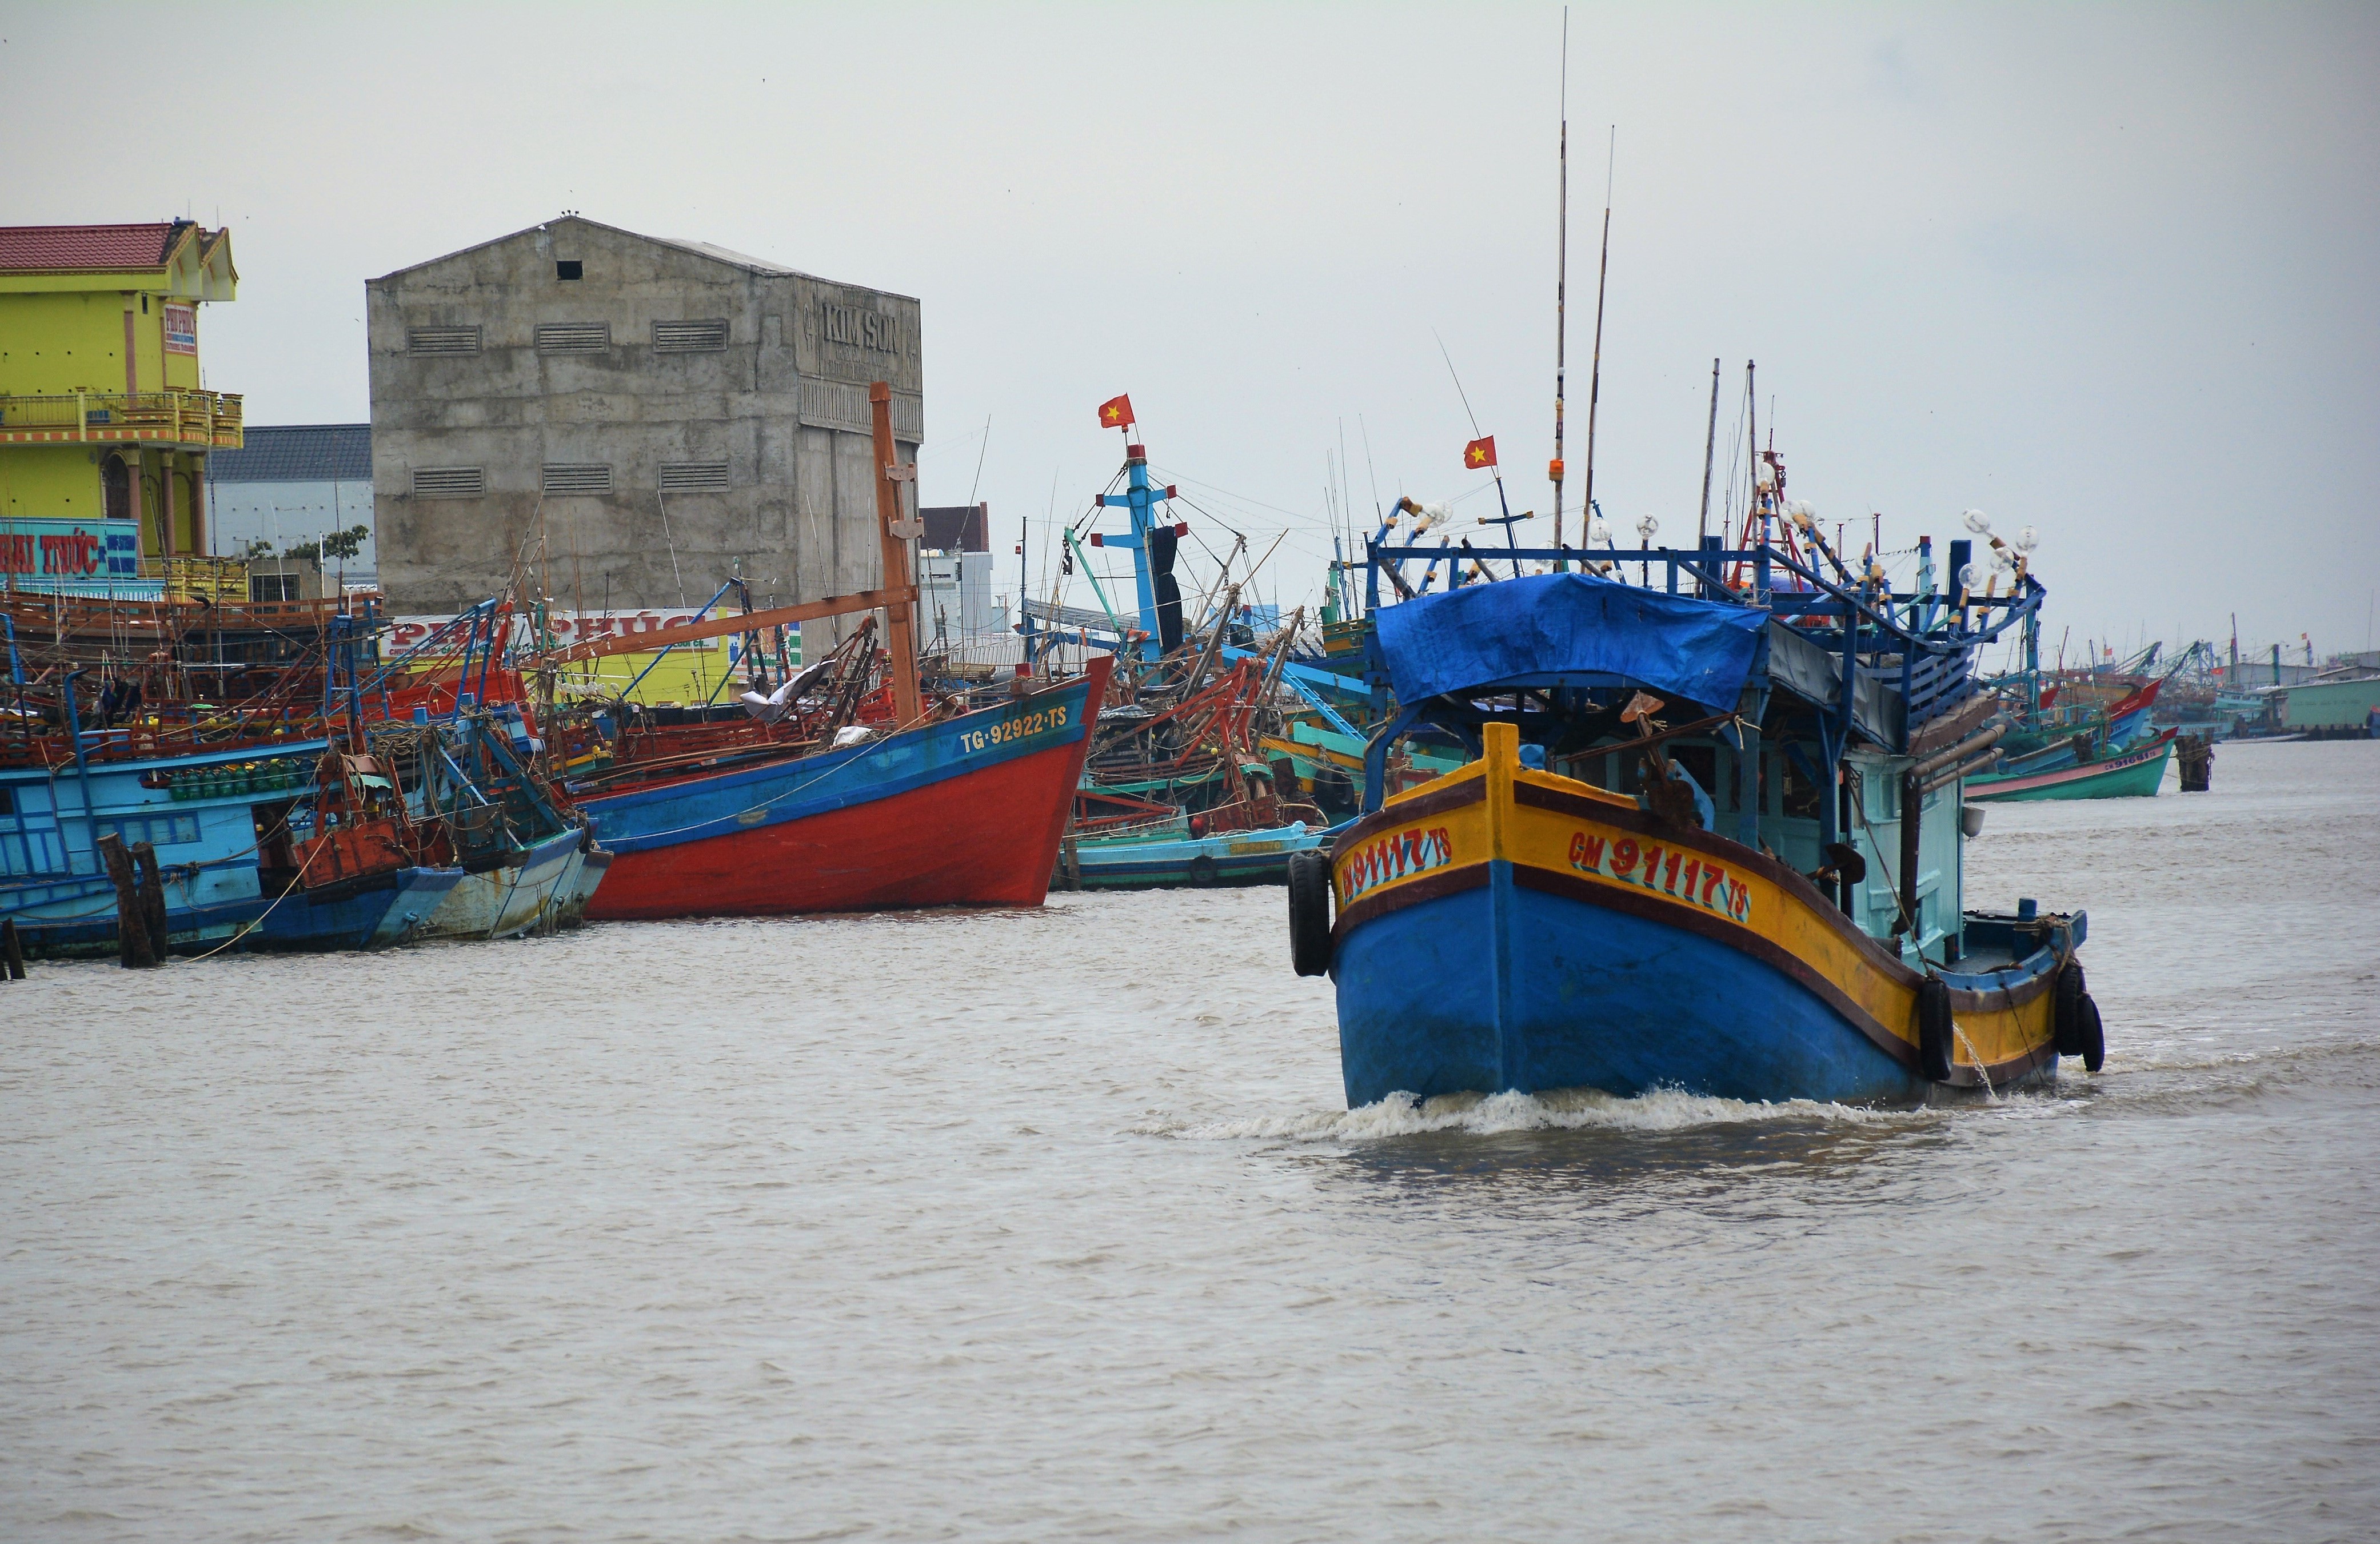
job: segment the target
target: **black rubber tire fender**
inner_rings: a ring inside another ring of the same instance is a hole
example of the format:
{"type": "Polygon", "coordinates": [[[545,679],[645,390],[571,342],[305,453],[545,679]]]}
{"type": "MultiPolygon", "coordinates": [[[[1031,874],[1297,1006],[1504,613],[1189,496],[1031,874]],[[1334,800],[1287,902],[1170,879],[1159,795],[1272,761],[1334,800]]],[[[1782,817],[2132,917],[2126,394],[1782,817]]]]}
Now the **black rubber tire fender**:
{"type": "Polygon", "coordinates": [[[1331,859],[1321,852],[1310,850],[1291,854],[1287,865],[1289,920],[1293,969],[1301,977],[1321,977],[1329,972],[1333,952],[1331,927],[1331,859]]]}
{"type": "Polygon", "coordinates": [[[2093,998],[2084,992],[2080,999],[2080,1014],[2081,1025],[2079,1052],[2087,1071],[2094,1073],[2100,1071],[2104,1063],[2105,1048],[2104,1028],[2099,1011],[2093,998]]]}
{"type": "Polygon", "coordinates": [[[1953,1022],[1949,986],[1939,977],[1928,976],[1919,984],[1916,999],[1916,1012],[1920,1071],[1933,1083],[1949,1082],[1952,1065],[1953,1022]]]}
{"type": "Polygon", "coordinates": [[[2061,967],[2054,990],[2053,1028],[2055,1052],[2062,1058],[2083,1054],[2082,1003],[2087,999],[2084,971],[2079,961],[2070,958],[2061,967]]]}
{"type": "Polygon", "coordinates": [[[1219,867],[1212,857],[1202,854],[1193,858],[1187,867],[1187,877],[1191,886],[1203,888],[1216,885],[1220,879],[1219,867]]]}

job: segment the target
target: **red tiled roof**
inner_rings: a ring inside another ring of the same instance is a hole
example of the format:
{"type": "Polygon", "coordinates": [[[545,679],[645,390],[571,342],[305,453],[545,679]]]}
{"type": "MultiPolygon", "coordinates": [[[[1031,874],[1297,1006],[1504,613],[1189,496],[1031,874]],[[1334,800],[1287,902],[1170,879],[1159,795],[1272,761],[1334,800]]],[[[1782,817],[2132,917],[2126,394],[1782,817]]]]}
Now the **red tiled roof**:
{"type": "Polygon", "coordinates": [[[146,224],[0,227],[0,271],[66,269],[130,269],[161,267],[178,227],[177,222],[146,224]]]}

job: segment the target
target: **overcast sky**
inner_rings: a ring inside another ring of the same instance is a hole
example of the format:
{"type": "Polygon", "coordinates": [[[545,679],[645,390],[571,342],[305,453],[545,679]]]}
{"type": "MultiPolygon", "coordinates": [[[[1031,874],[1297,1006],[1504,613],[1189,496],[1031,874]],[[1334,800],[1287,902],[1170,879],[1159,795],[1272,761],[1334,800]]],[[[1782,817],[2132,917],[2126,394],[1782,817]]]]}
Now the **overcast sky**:
{"type": "MultiPolygon", "coordinates": [[[[1129,390],[1154,463],[1199,502],[1204,541],[1293,532],[1265,580],[1285,604],[1313,596],[1328,545],[1326,464],[1344,431],[1356,497],[1494,500],[1459,463],[1471,425],[1439,352],[1442,336],[1520,508],[1549,509],[1560,6],[474,6],[130,8],[0,4],[0,121],[11,147],[0,219],[16,224],[192,217],[232,224],[242,298],[205,322],[209,384],[247,393],[251,423],[365,419],[364,279],[574,210],[630,230],[702,239],[923,300],[928,503],[989,499],[1004,566],[1021,519],[1078,513],[1121,459],[1094,407],[1129,390]]],[[[1618,133],[1596,492],[1613,526],[1690,540],[1697,516],[1712,358],[1724,359],[1720,457],[1739,420],[1747,358],[1797,495],[1830,523],[1884,514],[1887,548],[1950,536],[1962,508],[2039,529],[2052,638],[2222,637],[2363,649],[2380,568],[2373,486],[2380,418],[2380,11],[2369,6],[1794,6],[1572,8],[1571,503],[1582,471],[1607,131],[1618,133]]]]}

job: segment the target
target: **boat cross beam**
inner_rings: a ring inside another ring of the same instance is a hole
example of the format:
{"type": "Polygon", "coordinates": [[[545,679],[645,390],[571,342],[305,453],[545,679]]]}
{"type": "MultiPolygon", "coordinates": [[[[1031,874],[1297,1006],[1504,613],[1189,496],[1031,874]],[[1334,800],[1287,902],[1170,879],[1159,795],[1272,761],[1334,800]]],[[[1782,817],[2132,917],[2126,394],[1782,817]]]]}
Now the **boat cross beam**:
{"type": "Polygon", "coordinates": [[[647,632],[592,639],[537,657],[534,663],[560,664],[621,653],[646,652],[680,644],[916,602],[919,591],[912,585],[824,599],[817,602],[742,614],[703,623],[663,628],[661,634],[647,632]]]}

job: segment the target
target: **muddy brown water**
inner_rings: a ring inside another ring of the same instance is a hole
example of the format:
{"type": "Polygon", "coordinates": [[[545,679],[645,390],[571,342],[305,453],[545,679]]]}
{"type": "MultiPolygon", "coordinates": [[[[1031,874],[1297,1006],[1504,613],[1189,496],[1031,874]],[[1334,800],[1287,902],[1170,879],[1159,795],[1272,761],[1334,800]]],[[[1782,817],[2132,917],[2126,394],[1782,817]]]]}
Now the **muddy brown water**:
{"type": "Polygon", "coordinates": [[[0,991],[0,1529],[11,1539],[1580,1538],[2341,1539],[2380,1533],[2380,744],[2223,747],[2210,795],[1995,808],[1970,855],[1970,897],[2091,910],[2090,976],[2110,1029],[2107,1069],[2035,1098],[1909,1114],[1694,1100],[1501,1099],[1434,1111],[1342,1109],[1329,987],[1289,974],[1281,891],[1061,896],[1042,911],[593,927],[574,936],[344,958],[227,958],[151,972],[47,965],[0,991]]]}

